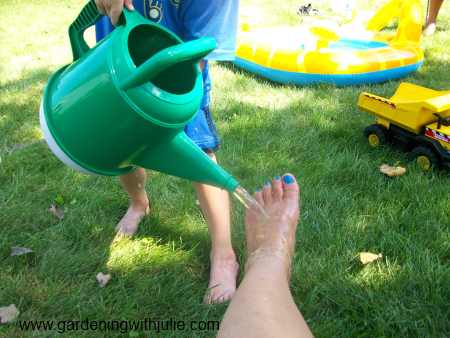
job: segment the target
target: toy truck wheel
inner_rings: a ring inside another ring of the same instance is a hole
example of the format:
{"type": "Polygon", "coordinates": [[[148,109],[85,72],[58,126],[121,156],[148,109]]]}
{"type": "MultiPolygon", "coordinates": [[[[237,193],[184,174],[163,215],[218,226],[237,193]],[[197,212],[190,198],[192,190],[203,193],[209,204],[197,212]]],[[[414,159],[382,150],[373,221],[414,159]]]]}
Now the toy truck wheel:
{"type": "Polygon", "coordinates": [[[373,124],[365,129],[364,134],[366,137],[370,146],[374,148],[375,148],[385,143],[386,143],[386,137],[387,131],[385,127],[381,125],[377,124],[373,124]]]}
{"type": "Polygon", "coordinates": [[[436,155],[433,151],[426,147],[422,146],[417,146],[419,147],[414,148],[412,152],[411,153],[412,157],[416,162],[420,169],[424,171],[429,171],[433,169],[434,168],[438,167],[439,163],[438,157],[436,155]]]}

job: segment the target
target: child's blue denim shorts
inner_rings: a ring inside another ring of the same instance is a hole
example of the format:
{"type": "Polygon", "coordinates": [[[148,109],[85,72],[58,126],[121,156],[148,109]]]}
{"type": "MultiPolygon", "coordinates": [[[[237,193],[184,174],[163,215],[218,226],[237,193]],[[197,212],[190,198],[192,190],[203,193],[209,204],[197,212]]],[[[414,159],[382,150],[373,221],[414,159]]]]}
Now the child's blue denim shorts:
{"type": "Polygon", "coordinates": [[[185,127],[185,131],[191,140],[206,152],[213,152],[217,150],[220,146],[220,139],[218,135],[216,127],[212,118],[211,113],[209,107],[200,108],[193,120],[185,127]]]}

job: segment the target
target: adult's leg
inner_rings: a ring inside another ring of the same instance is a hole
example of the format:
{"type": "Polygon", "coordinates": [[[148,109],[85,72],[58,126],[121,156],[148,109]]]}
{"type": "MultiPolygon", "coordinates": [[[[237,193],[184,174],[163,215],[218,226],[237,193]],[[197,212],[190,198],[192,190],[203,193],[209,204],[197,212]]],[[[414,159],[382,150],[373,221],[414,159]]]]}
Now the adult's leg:
{"type": "Polygon", "coordinates": [[[145,169],[141,168],[137,168],[136,170],[128,174],[120,176],[120,181],[124,189],[129,195],[130,203],[129,207],[126,213],[117,225],[116,229],[119,235],[132,236],[137,231],[139,223],[145,215],[149,213],[149,201],[145,190],[146,174],[145,169]]]}
{"type": "Polygon", "coordinates": [[[254,197],[261,203],[268,214],[267,218],[248,209],[246,216],[246,230],[248,257],[246,274],[242,282],[233,298],[222,322],[218,337],[222,338],[233,337],[261,338],[268,337],[312,337],[312,334],[294,302],[289,289],[290,267],[295,244],[295,235],[299,214],[299,188],[293,176],[288,174],[284,176],[282,180],[278,177],[272,181],[272,185],[265,185],[262,192],[257,192],[254,197]]]}
{"type": "Polygon", "coordinates": [[[438,14],[444,0],[429,0],[428,2],[428,6],[426,22],[424,32],[425,35],[430,35],[434,33],[436,29],[436,22],[438,14]]]}
{"type": "MultiPolygon", "coordinates": [[[[206,219],[211,239],[211,251],[210,256],[211,264],[209,285],[204,299],[205,303],[218,303],[228,301],[233,295],[236,288],[236,279],[239,266],[231,243],[230,224],[230,204],[228,192],[219,188],[210,185],[195,183],[194,186],[196,190],[201,209],[206,219]]],[[[217,160],[214,153],[207,154],[215,161],[217,160]]]]}

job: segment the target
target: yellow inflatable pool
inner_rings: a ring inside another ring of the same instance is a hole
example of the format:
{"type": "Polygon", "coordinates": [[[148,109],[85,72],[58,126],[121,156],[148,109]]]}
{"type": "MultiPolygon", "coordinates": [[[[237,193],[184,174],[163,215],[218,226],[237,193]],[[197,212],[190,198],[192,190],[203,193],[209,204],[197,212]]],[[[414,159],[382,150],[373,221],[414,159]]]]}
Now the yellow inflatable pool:
{"type": "Polygon", "coordinates": [[[333,28],[320,26],[300,27],[296,28],[290,27],[260,28],[245,27],[240,33],[235,64],[242,68],[276,82],[300,85],[325,82],[340,85],[351,85],[367,83],[375,83],[403,77],[419,68],[423,62],[423,53],[420,44],[423,10],[419,0],[393,0],[385,5],[362,27],[355,28],[355,25],[349,24],[345,27],[337,27],[333,28]],[[387,34],[380,31],[395,18],[399,19],[396,33],[387,34]]]}

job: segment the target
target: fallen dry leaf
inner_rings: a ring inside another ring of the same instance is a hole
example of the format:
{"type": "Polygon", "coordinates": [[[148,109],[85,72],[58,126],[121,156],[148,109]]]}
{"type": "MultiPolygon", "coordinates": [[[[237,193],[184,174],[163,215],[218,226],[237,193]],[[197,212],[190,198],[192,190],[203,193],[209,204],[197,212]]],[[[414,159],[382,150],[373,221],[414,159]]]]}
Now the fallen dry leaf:
{"type": "Polygon", "coordinates": [[[406,168],[398,166],[392,166],[385,164],[384,164],[379,167],[380,172],[390,177],[403,176],[406,172],[406,168]]]}
{"type": "Polygon", "coordinates": [[[20,313],[14,304],[12,304],[6,307],[0,307],[0,324],[5,324],[14,321],[20,313]]]}
{"type": "Polygon", "coordinates": [[[360,252],[359,255],[360,262],[364,265],[371,263],[381,258],[382,258],[382,254],[376,254],[368,252],[360,252]]]}
{"type": "Polygon", "coordinates": [[[49,209],[48,209],[50,213],[51,213],[57,218],[60,220],[62,220],[64,217],[64,211],[62,207],[58,207],[57,205],[53,204],[52,204],[49,209]]]}
{"type": "Polygon", "coordinates": [[[34,251],[30,249],[25,247],[11,247],[11,252],[10,256],[19,256],[31,253],[34,251]]]}
{"type": "Polygon", "coordinates": [[[109,274],[105,274],[101,272],[96,275],[96,278],[99,284],[99,286],[103,288],[104,287],[107,285],[111,278],[111,275],[109,274]]]}

